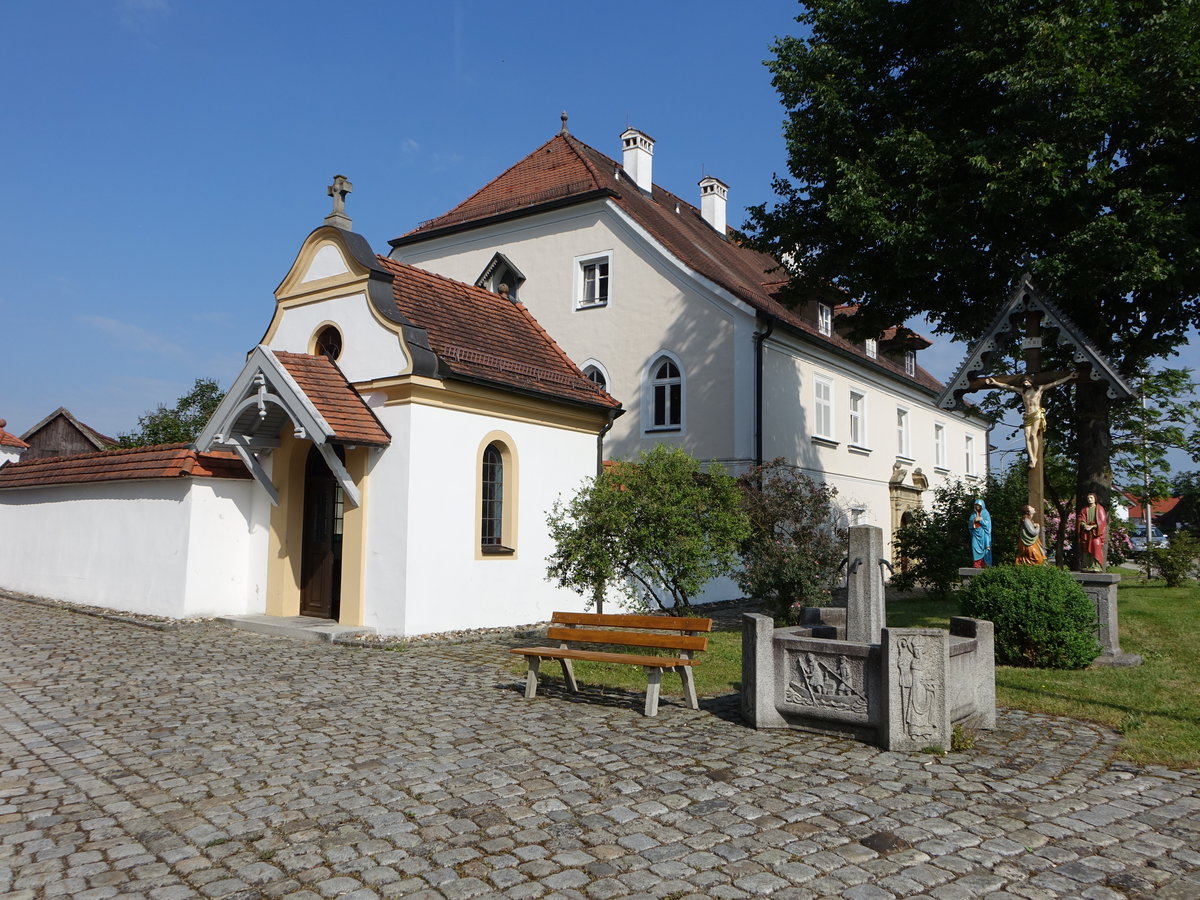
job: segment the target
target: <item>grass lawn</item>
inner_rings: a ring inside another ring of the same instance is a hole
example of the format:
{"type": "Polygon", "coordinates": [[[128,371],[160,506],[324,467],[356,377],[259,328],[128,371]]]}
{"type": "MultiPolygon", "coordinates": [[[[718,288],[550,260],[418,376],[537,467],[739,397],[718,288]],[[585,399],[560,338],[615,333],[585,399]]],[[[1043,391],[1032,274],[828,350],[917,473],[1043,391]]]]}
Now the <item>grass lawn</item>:
{"type": "MultiPolygon", "coordinates": [[[[996,667],[997,701],[1002,706],[1096,721],[1122,733],[1121,754],[1134,762],[1187,768],[1200,767],[1200,585],[1171,589],[1127,574],[1119,589],[1120,643],[1124,651],[1143,655],[1143,666],[1130,668],[1102,668],[1074,671],[996,667]]],[[[723,630],[710,635],[709,649],[694,670],[699,695],[727,694],[741,687],[741,630],[723,630]]],[[[888,605],[888,624],[897,627],[947,627],[949,617],[958,613],[956,601],[940,602],[920,598],[891,601],[888,605]]],[[[645,690],[645,675],[639,667],[575,662],[575,673],[581,684],[603,685],[641,692],[645,690]]],[[[680,679],[668,673],[663,677],[662,694],[681,696],[680,679]]],[[[539,678],[562,678],[557,662],[545,661],[539,678]]],[[[513,672],[524,671],[524,660],[515,660],[513,672]]]]}

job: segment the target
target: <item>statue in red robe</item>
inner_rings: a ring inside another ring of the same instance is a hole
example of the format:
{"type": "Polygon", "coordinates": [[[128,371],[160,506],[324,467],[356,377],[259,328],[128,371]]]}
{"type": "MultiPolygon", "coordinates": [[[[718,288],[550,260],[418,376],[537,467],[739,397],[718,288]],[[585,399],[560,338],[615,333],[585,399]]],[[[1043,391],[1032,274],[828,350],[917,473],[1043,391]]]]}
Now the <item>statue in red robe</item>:
{"type": "Polygon", "coordinates": [[[1080,571],[1104,571],[1107,528],[1107,515],[1103,507],[1097,503],[1095,494],[1089,493],[1087,497],[1087,505],[1080,509],[1077,516],[1078,550],[1080,571]]]}

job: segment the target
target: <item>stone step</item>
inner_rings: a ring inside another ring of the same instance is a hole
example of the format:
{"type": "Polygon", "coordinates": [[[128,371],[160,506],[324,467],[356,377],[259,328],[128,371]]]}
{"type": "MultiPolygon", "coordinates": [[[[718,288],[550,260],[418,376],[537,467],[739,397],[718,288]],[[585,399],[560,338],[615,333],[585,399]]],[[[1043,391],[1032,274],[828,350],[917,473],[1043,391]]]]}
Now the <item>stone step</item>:
{"type": "Polygon", "coordinates": [[[336,620],[304,616],[282,617],[259,615],[217,616],[217,621],[235,628],[259,634],[284,637],[300,640],[332,642],[337,639],[360,634],[375,634],[375,629],[368,627],[341,625],[336,620]]]}

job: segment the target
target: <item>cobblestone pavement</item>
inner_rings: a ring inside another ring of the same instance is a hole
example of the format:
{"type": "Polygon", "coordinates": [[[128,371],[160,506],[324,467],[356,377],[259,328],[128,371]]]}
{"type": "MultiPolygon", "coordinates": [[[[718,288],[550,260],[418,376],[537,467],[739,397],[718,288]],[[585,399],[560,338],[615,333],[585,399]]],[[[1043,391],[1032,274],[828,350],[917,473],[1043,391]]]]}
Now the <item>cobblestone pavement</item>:
{"type": "Polygon", "coordinates": [[[1200,773],[1133,766],[1113,759],[1114,735],[1091,724],[1003,711],[998,731],[980,734],[974,751],[940,758],[890,753],[844,740],[794,733],[756,732],[739,724],[735,694],[702,702],[699,713],[667,698],[657,720],[642,717],[640,695],[587,691],[577,700],[551,688],[532,702],[523,699],[502,638],[392,652],[256,636],[201,622],[162,632],[0,598],[0,897],[293,898],[466,897],[836,897],[1035,898],[1200,897],[1200,773]]]}

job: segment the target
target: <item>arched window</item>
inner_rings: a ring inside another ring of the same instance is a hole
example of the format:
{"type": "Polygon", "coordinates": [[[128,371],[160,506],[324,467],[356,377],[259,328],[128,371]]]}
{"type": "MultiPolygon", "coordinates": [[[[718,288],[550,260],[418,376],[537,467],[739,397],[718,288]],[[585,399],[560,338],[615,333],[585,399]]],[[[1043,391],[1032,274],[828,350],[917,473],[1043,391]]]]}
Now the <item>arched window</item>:
{"type": "Polygon", "coordinates": [[[485,546],[502,544],[503,530],[503,495],[504,469],[502,455],[496,444],[492,443],[486,447],[483,455],[482,474],[483,491],[481,517],[481,544],[485,546]]]}
{"type": "Polygon", "coordinates": [[[669,430],[678,430],[682,427],[683,380],[681,371],[677,363],[669,357],[661,356],[651,365],[650,395],[649,399],[651,410],[650,426],[648,430],[656,431],[669,430]]]}
{"type": "Polygon", "coordinates": [[[511,555],[515,552],[516,486],[516,463],[510,445],[496,432],[486,438],[479,457],[479,488],[477,496],[479,546],[481,555],[511,555]]]}
{"type": "Polygon", "coordinates": [[[607,379],[602,369],[596,365],[587,365],[582,371],[587,378],[604,390],[607,390],[607,379]]]}

